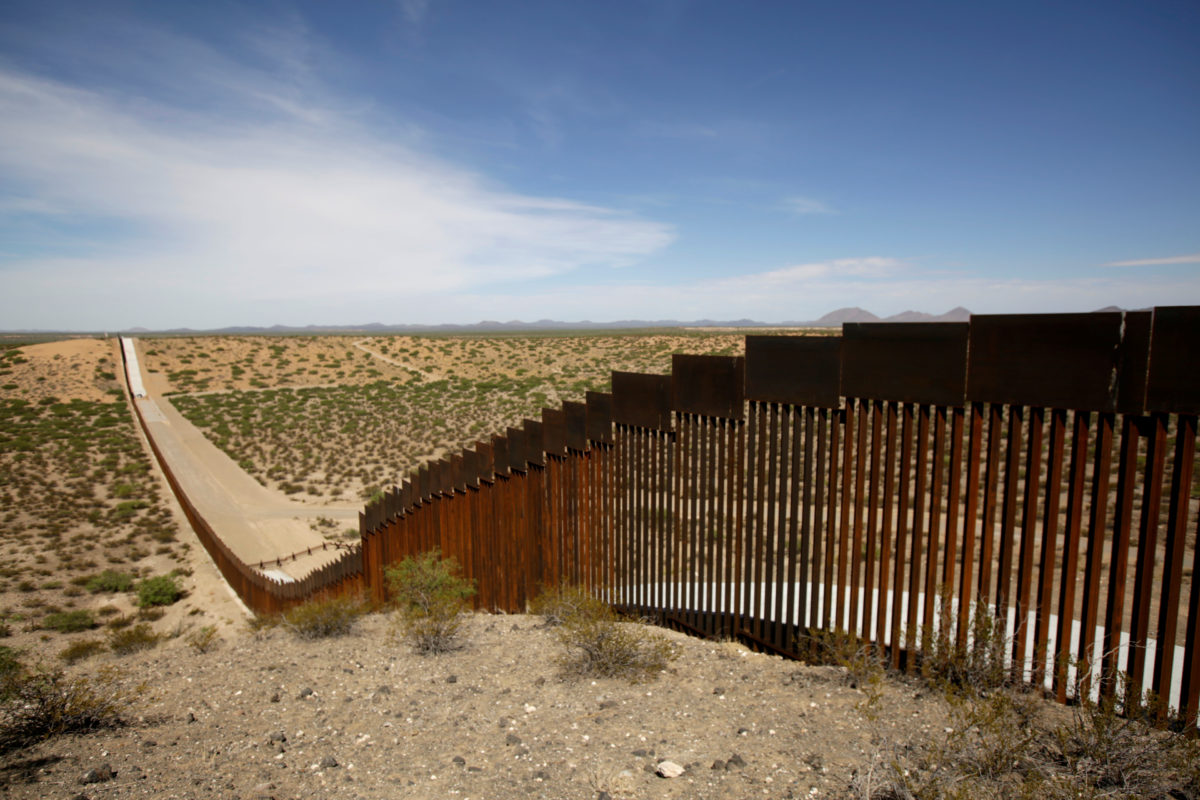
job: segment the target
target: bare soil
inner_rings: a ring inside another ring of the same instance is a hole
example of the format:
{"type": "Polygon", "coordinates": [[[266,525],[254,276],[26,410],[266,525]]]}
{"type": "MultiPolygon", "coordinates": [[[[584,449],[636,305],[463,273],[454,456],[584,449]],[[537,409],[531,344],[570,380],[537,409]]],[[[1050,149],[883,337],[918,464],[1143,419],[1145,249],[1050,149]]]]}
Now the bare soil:
{"type": "Polygon", "coordinates": [[[389,634],[390,622],[383,614],[366,617],[348,637],[306,643],[280,628],[256,635],[235,628],[213,652],[197,655],[179,638],[147,653],[122,659],[102,655],[88,667],[117,666],[126,690],[148,684],[129,708],[129,727],[61,738],[0,758],[0,794],[13,798],[301,798],[599,798],[783,798],[852,796],[856,773],[867,768],[890,743],[912,741],[942,730],[948,716],[944,702],[921,687],[887,680],[874,703],[837,668],[806,666],[725,643],[707,642],[666,631],[679,657],[651,683],[564,679],[555,663],[563,648],[538,616],[476,614],[470,617],[462,650],[439,656],[419,656],[389,634]],[[106,764],[115,775],[108,781],[83,785],[85,774],[106,764]],[[664,759],[685,767],[682,776],[668,779],[654,773],[664,759]]]}

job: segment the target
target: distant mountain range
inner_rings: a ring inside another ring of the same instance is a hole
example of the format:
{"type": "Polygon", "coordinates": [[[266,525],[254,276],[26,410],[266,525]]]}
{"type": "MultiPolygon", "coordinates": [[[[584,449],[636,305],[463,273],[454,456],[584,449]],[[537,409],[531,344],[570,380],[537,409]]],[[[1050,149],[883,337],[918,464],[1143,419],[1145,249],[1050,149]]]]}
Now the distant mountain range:
{"type": "MultiPolygon", "coordinates": [[[[971,312],[960,306],[938,315],[910,310],[882,318],[860,307],[846,307],[830,312],[815,320],[766,323],[749,319],[725,320],[622,320],[610,322],[577,321],[573,322],[545,319],[529,322],[516,320],[504,321],[487,320],[471,324],[385,324],[377,322],[359,325],[253,326],[233,326],[215,329],[174,328],[153,330],[142,327],[132,327],[118,332],[129,334],[293,334],[328,334],[351,333],[384,334],[419,333],[476,333],[560,330],[624,330],[662,328],[767,328],[837,327],[845,323],[878,322],[964,322],[970,320],[971,312]]],[[[11,334],[44,334],[65,332],[42,329],[35,329],[0,331],[11,334]]],[[[1119,307],[1109,306],[1096,312],[1123,311],[1119,307]]]]}
{"type": "Polygon", "coordinates": [[[552,330],[581,330],[720,327],[748,328],[811,327],[835,327],[847,322],[924,322],[968,321],[971,311],[958,307],[939,315],[909,310],[883,319],[860,307],[847,307],[830,312],[816,320],[769,323],[748,319],[726,320],[623,320],[607,322],[578,321],[574,322],[546,319],[529,322],[514,320],[506,321],[486,320],[471,324],[441,324],[435,325],[370,323],[361,325],[253,326],[236,326],[203,330],[180,328],[154,331],[140,327],[125,329],[122,333],[217,334],[280,334],[365,333],[377,334],[431,332],[459,332],[474,333],[552,330]]]}

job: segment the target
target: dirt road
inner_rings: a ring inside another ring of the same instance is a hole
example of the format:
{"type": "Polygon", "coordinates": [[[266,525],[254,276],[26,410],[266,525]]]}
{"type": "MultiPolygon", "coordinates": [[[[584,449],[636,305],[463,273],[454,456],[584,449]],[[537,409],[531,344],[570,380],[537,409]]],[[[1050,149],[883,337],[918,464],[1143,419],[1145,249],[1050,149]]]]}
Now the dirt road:
{"type": "MultiPolygon", "coordinates": [[[[135,399],[149,432],[187,496],[224,542],[244,561],[251,564],[276,559],[310,547],[320,547],[327,540],[313,527],[319,518],[334,519],[339,530],[357,526],[358,505],[304,505],[260,484],[206,438],[203,433],[184,418],[162,394],[161,376],[140,372],[146,395],[135,399]]],[[[296,578],[337,557],[340,551],[330,550],[286,562],[273,568],[296,578]]],[[[134,340],[141,364],[140,343],[134,340]]]]}

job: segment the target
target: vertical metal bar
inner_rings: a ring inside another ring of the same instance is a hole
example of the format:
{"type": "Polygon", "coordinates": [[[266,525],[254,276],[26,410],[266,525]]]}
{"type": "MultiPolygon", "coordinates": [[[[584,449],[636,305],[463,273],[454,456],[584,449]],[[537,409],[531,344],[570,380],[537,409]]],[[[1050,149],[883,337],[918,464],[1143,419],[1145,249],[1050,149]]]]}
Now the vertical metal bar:
{"type": "MultiPolygon", "coordinates": [[[[747,507],[744,482],[747,472],[748,455],[745,450],[745,430],[742,420],[735,421],[736,446],[733,461],[730,467],[733,478],[732,501],[736,509],[735,522],[735,557],[731,572],[731,592],[735,591],[732,583],[742,583],[738,579],[742,574],[742,562],[745,557],[744,532],[746,528],[745,511],[747,507]]],[[[736,590],[734,616],[731,626],[731,634],[736,630],[744,612],[744,607],[742,601],[743,595],[740,588],[736,590]]]]}
{"type": "Polygon", "coordinates": [[[1051,410],[1050,443],[1042,529],[1038,588],[1036,602],[1035,642],[1031,683],[1035,686],[1041,686],[1045,680],[1048,638],[1054,581],[1055,556],[1058,542],[1058,525],[1061,501],[1066,415],[1064,409],[1051,410]]]}
{"type": "Polygon", "coordinates": [[[881,486],[882,425],[884,416],[884,407],[882,401],[874,400],[870,406],[871,426],[870,486],[868,499],[867,538],[866,551],[864,559],[866,565],[863,598],[864,618],[862,622],[862,638],[876,642],[878,648],[882,648],[882,642],[877,639],[877,619],[879,608],[879,600],[876,594],[876,577],[878,566],[879,509],[881,486]]]}
{"type": "Polygon", "coordinates": [[[997,404],[989,404],[988,451],[985,477],[983,521],[981,544],[978,598],[980,602],[987,602],[991,592],[994,551],[995,520],[997,507],[997,492],[999,477],[1001,440],[1003,436],[1003,422],[1002,407],[997,404]]]}
{"type": "MultiPolygon", "coordinates": [[[[925,526],[926,477],[928,466],[930,407],[926,404],[920,404],[917,408],[917,442],[913,513],[911,536],[911,552],[908,568],[908,597],[906,646],[908,650],[907,669],[911,672],[916,666],[919,643],[918,621],[922,616],[919,606],[920,597],[925,526]]],[[[927,595],[924,602],[930,602],[927,595]]]]}
{"type": "Polygon", "coordinates": [[[844,425],[845,413],[843,408],[834,412],[831,425],[830,449],[828,454],[829,472],[829,491],[826,529],[823,536],[814,538],[814,551],[813,560],[814,578],[813,587],[814,591],[812,606],[815,614],[819,608],[820,614],[815,627],[821,630],[830,629],[830,615],[832,572],[832,542],[837,526],[838,492],[839,488],[838,459],[841,430],[844,425]],[[818,570],[823,569],[821,581],[816,580],[818,570]]]}
{"type": "Polygon", "coordinates": [[[841,499],[839,533],[837,551],[838,555],[837,590],[833,621],[834,627],[844,631],[848,629],[847,599],[847,568],[849,531],[851,523],[850,505],[852,498],[852,459],[855,440],[854,432],[855,428],[856,406],[861,405],[861,401],[856,402],[848,398],[846,402],[846,430],[844,442],[842,470],[842,495],[841,499]]]}
{"type": "Polygon", "coordinates": [[[1136,421],[1131,415],[1124,415],[1122,422],[1122,437],[1118,470],[1118,480],[1111,551],[1102,657],[1101,696],[1113,696],[1117,684],[1118,660],[1123,625],[1126,576],[1131,536],[1135,488],[1137,480],[1137,462],[1140,435],[1136,421]]]}
{"type": "MultiPolygon", "coordinates": [[[[886,450],[879,569],[879,590],[877,602],[875,640],[880,649],[889,646],[894,650],[898,649],[900,643],[888,637],[891,627],[890,618],[898,613],[898,609],[891,608],[890,588],[892,576],[891,565],[893,543],[892,538],[894,525],[893,506],[896,471],[896,436],[898,404],[890,401],[887,405],[886,438],[886,450]]],[[[897,559],[902,559],[902,553],[897,555],[897,559]]]]}
{"type": "Polygon", "coordinates": [[[1025,464],[1024,499],[1021,515],[1021,529],[1014,631],[1015,644],[1014,659],[1014,673],[1024,681],[1024,666],[1028,649],[1028,637],[1034,549],[1037,526],[1037,515],[1040,486],[1045,414],[1044,408],[1032,407],[1029,411],[1029,439],[1025,464]]]}
{"type": "MultiPolygon", "coordinates": [[[[891,657],[893,669],[899,669],[902,664],[901,630],[904,613],[903,599],[905,568],[905,554],[909,521],[908,511],[912,429],[912,405],[906,403],[901,406],[901,447],[898,496],[897,504],[896,545],[893,584],[893,599],[891,625],[891,636],[892,648],[891,657]]],[[[910,598],[910,602],[915,602],[915,598],[910,598]]]]}
{"type": "Polygon", "coordinates": [[[793,454],[798,452],[798,446],[790,434],[795,424],[796,410],[790,406],[783,406],[781,412],[778,503],[779,503],[776,566],[774,578],[774,607],[772,644],[778,649],[783,649],[789,636],[783,635],[787,625],[784,609],[787,570],[793,556],[793,535],[795,512],[794,504],[788,504],[791,493],[788,488],[794,481],[793,454]]]}
{"type": "MultiPolygon", "coordinates": [[[[935,425],[932,458],[932,482],[930,488],[929,537],[926,555],[925,598],[922,623],[926,632],[926,637],[930,642],[934,633],[935,621],[934,617],[935,607],[939,601],[938,566],[941,532],[941,507],[945,465],[943,457],[945,447],[947,420],[947,409],[939,406],[935,411],[935,425]]],[[[940,598],[940,602],[946,602],[946,598],[940,598]]]]}
{"type": "Polygon", "coordinates": [[[983,406],[979,403],[970,403],[970,431],[967,450],[965,483],[963,491],[965,496],[962,532],[961,562],[958,597],[959,602],[955,641],[956,647],[961,653],[969,645],[967,636],[970,625],[970,612],[977,595],[973,588],[973,571],[976,555],[976,534],[981,450],[983,446],[983,406]]]}
{"type": "Polygon", "coordinates": [[[1110,479],[1114,415],[1110,413],[1097,414],[1098,426],[1094,460],[1090,518],[1088,527],[1084,597],[1080,620],[1081,632],[1078,656],[1083,674],[1080,679],[1080,690],[1085,697],[1090,692],[1092,668],[1094,664],[1095,627],[1099,617],[1100,581],[1110,479]]]}
{"type": "Polygon", "coordinates": [[[1068,481],[1068,499],[1063,551],[1062,569],[1059,583],[1058,626],[1056,632],[1056,646],[1053,687],[1058,702],[1065,703],[1067,699],[1068,665],[1073,653],[1071,639],[1075,614],[1075,587],[1077,578],[1081,523],[1083,515],[1083,499],[1086,477],[1088,443],[1089,413],[1076,411],[1073,415],[1073,428],[1068,481]]]}
{"type": "Polygon", "coordinates": [[[1021,452],[1025,413],[1023,406],[1012,404],[1009,408],[1005,454],[1004,489],[1001,521],[998,578],[994,604],[996,616],[1006,624],[1012,597],[1011,584],[1015,544],[1016,506],[1021,476],[1021,452]]]}
{"type": "Polygon", "coordinates": [[[1129,691],[1126,698],[1128,702],[1140,704],[1143,692],[1146,661],[1146,651],[1149,628],[1151,599],[1156,556],[1160,512],[1165,469],[1164,465],[1167,448],[1167,414],[1152,415],[1149,421],[1152,429],[1148,437],[1141,509],[1132,614],[1129,636],[1130,655],[1128,665],[1129,691]]]}
{"type": "MultiPolygon", "coordinates": [[[[864,505],[865,478],[869,405],[865,400],[858,400],[856,404],[859,411],[860,421],[858,427],[855,466],[855,488],[853,534],[851,549],[850,608],[847,627],[853,636],[858,637],[862,635],[861,621],[862,615],[862,606],[869,602],[870,598],[865,596],[860,604],[858,597],[863,581],[862,573],[867,556],[863,553],[864,505]]],[[[873,515],[873,507],[868,507],[864,513],[873,515]]],[[[867,572],[871,571],[867,563],[867,572]]]]}
{"type": "MultiPolygon", "coordinates": [[[[1181,414],[1177,417],[1176,438],[1165,550],[1163,589],[1159,609],[1159,618],[1153,689],[1158,696],[1166,698],[1170,690],[1183,577],[1182,573],[1186,544],[1196,447],[1197,419],[1195,415],[1181,414]]],[[[1157,710],[1160,719],[1165,718],[1168,706],[1163,702],[1157,710]]],[[[1193,705],[1194,701],[1188,697],[1180,706],[1193,705]]]]}
{"type": "Polygon", "coordinates": [[[713,421],[717,432],[716,487],[717,550],[718,556],[714,597],[714,633],[725,636],[729,630],[729,589],[732,542],[732,527],[730,523],[731,508],[727,505],[726,498],[729,487],[727,480],[729,475],[728,466],[732,444],[729,420],[718,418],[713,421]]]}
{"type": "Polygon", "coordinates": [[[795,633],[805,627],[805,619],[807,592],[807,548],[810,535],[810,523],[812,507],[812,487],[811,483],[814,427],[813,411],[812,407],[804,407],[802,416],[797,409],[794,418],[794,442],[803,441],[803,457],[798,446],[793,449],[793,475],[791,500],[792,516],[789,569],[787,580],[789,591],[787,606],[787,650],[794,651],[795,633]]]}
{"type": "Polygon", "coordinates": [[[816,472],[814,497],[813,501],[814,521],[810,537],[803,547],[809,558],[807,567],[802,575],[802,588],[808,592],[811,599],[806,605],[806,613],[801,614],[801,625],[806,628],[816,627],[819,608],[817,592],[820,578],[819,574],[822,538],[825,534],[825,519],[824,514],[825,492],[824,478],[825,474],[827,437],[831,435],[830,427],[837,429],[836,417],[829,425],[830,415],[837,413],[824,409],[818,409],[817,449],[815,466],[816,472]]]}

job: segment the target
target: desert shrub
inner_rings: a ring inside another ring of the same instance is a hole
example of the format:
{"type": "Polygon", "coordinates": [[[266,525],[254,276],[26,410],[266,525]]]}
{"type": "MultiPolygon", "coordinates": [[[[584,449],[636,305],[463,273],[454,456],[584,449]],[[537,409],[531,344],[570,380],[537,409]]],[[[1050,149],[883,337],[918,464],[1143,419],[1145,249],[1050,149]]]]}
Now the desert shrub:
{"type": "Polygon", "coordinates": [[[133,579],[131,575],[114,570],[106,570],[87,579],[86,588],[93,593],[105,592],[110,593],[125,592],[130,591],[133,585],[133,579]]]}
{"type": "Polygon", "coordinates": [[[459,646],[458,638],[467,601],[475,592],[474,583],[460,577],[458,564],[453,558],[441,559],[439,551],[435,549],[414,557],[409,557],[385,571],[390,591],[397,609],[399,623],[405,637],[420,654],[435,654],[451,651],[459,646]]]}
{"type": "Polygon", "coordinates": [[[15,686],[17,678],[24,670],[17,651],[10,647],[0,645],[0,699],[6,697],[15,686]]]}
{"type": "Polygon", "coordinates": [[[105,643],[97,639],[86,639],[74,642],[59,652],[58,657],[70,665],[97,654],[105,649],[105,643]]]}
{"type": "Polygon", "coordinates": [[[204,626],[186,635],[186,641],[193,651],[199,654],[203,654],[209,652],[217,646],[221,640],[217,635],[217,629],[213,626],[204,626]]]}
{"type": "Polygon", "coordinates": [[[280,621],[286,628],[299,637],[305,639],[315,639],[348,634],[352,629],[355,622],[365,611],[363,604],[358,597],[340,596],[329,599],[311,601],[292,608],[281,616],[280,621]]]}
{"type": "Polygon", "coordinates": [[[676,657],[675,649],[667,639],[640,622],[625,622],[603,601],[579,589],[555,590],[554,596],[539,605],[562,615],[557,638],[566,650],[558,662],[565,677],[618,678],[638,682],[652,679],[676,657]]]}
{"type": "Polygon", "coordinates": [[[69,611],[52,613],[43,618],[41,625],[44,629],[52,630],[62,633],[77,632],[94,628],[96,623],[90,611],[84,610],[69,611]]]}
{"type": "Polygon", "coordinates": [[[109,648],[118,655],[127,655],[156,647],[162,637],[153,631],[149,623],[139,623],[141,624],[112,631],[108,637],[109,648]]]}
{"type": "Polygon", "coordinates": [[[164,606],[173,604],[178,600],[181,594],[181,589],[174,575],[162,575],[144,580],[139,583],[137,589],[137,604],[142,607],[151,606],[164,606]]]}
{"type": "Polygon", "coordinates": [[[922,677],[930,684],[951,690],[972,693],[989,691],[1010,685],[1014,678],[1005,662],[1011,641],[1007,635],[1003,618],[996,616],[987,602],[981,600],[976,602],[971,610],[967,646],[961,647],[950,638],[952,628],[951,605],[948,601],[942,604],[940,629],[937,634],[926,633],[920,656],[922,677]]]}
{"type": "Polygon", "coordinates": [[[7,753],[61,734],[116,727],[124,723],[121,711],[128,703],[110,675],[95,677],[68,677],[61,670],[40,668],[22,672],[19,681],[11,683],[7,693],[0,693],[0,753],[7,753]]]}
{"type": "Polygon", "coordinates": [[[865,697],[859,709],[870,716],[881,697],[887,672],[880,651],[874,644],[845,631],[815,629],[796,637],[792,648],[801,660],[810,664],[835,666],[843,669],[847,685],[862,691],[865,697]]]}
{"type": "Polygon", "coordinates": [[[530,604],[530,613],[542,616],[546,627],[559,627],[568,620],[582,613],[588,613],[594,606],[595,599],[583,589],[577,586],[546,587],[530,604]]]}

